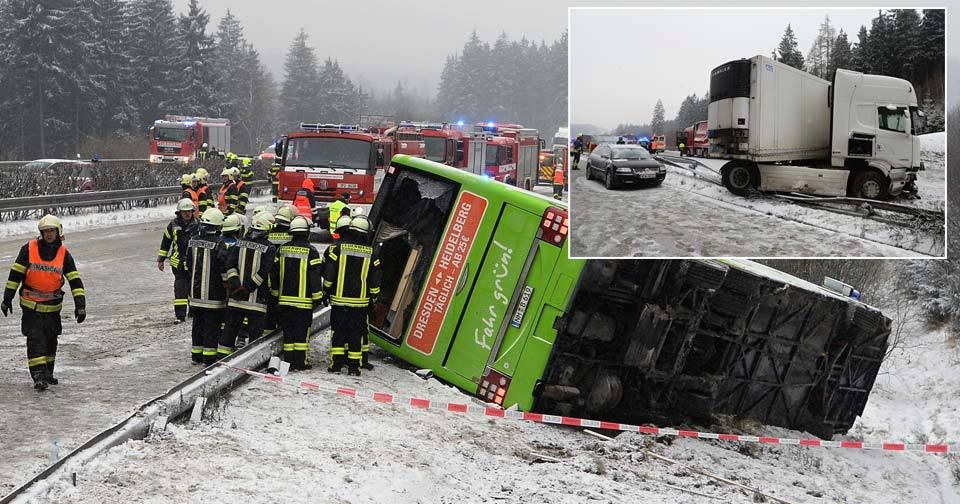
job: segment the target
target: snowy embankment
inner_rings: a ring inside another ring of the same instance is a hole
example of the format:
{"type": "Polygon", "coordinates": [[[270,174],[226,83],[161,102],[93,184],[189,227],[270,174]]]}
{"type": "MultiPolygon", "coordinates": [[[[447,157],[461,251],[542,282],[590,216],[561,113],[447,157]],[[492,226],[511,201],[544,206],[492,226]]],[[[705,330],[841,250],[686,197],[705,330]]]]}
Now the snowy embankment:
{"type": "MultiPolygon", "coordinates": [[[[307,392],[254,379],[208,407],[202,424],[177,423],[147,440],[129,442],[108,452],[78,475],[77,487],[56,483],[49,498],[53,501],[87,503],[110,501],[157,502],[408,502],[704,502],[703,493],[726,502],[758,502],[751,493],[701,476],[689,469],[695,467],[793,503],[834,502],[960,502],[960,492],[950,472],[957,462],[938,455],[732,443],[680,438],[655,438],[627,432],[607,442],[573,429],[507,420],[494,420],[380,404],[367,399],[352,399],[323,392],[307,392]],[[680,461],[680,466],[670,465],[645,455],[644,450],[680,461]]],[[[455,402],[471,402],[468,396],[433,379],[423,380],[391,358],[376,359],[377,368],[358,379],[324,373],[328,333],[322,334],[310,345],[315,369],[296,376],[328,385],[355,387],[368,394],[375,391],[455,402]]],[[[802,433],[742,423],[737,430],[756,435],[810,437],[802,433]]],[[[868,410],[877,418],[891,415],[904,404],[872,400],[868,410]]],[[[917,377],[940,394],[946,394],[947,381],[917,377]]],[[[864,435],[867,440],[882,440],[887,436],[864,435]]]]}

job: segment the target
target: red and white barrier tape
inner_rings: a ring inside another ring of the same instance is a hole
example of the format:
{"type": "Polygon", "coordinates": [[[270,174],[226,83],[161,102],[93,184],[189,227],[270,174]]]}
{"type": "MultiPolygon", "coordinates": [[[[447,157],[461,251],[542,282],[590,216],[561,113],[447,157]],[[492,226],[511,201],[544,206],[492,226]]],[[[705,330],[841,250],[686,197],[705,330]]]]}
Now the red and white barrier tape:
{"type": "Polygon", "coordinates": [[[828,441],[817,439],[798,439],[731,434],[723,434],[649,426],[642,426],[564,416],[509,410],[491,406],[487,407],[461,403],[442,402],[418,397],[405,397],[383,392],[363,392],[353,388],[325,385],[307,380],[298,380],[220,364],[224,367],[272,382],[314,391],[328,392],[356,399],[364,399],[386,404],[404,405],[417,409],[443,411],[454,413],[568,426],[634,432],[649,435],[655,435],[705,439],[746,443],[774,444],[813,447],[892,451],[896,452],[911,451],[940,454],[960,452],[960,443],[929,444],[896,442],[828,441]]]}

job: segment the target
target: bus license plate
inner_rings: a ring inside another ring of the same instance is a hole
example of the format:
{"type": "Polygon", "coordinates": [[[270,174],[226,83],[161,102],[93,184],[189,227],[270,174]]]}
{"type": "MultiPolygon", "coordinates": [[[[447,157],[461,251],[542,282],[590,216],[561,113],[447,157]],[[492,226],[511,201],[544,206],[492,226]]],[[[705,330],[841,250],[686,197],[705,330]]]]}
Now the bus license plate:
{"type": "Polygon", "coordinates": [[[645,172],[640,172],[638,173],[638,177],[643,179],[654,178],[655,178],[657,173],[644,171],[645,172]]]}
{"type": "Polygon", "coordinates": [[[511,325],[516,328],[520,327],[526,310],[534,289],[532,286],[525,286],[518,306],[511,320],[511,325]]]}

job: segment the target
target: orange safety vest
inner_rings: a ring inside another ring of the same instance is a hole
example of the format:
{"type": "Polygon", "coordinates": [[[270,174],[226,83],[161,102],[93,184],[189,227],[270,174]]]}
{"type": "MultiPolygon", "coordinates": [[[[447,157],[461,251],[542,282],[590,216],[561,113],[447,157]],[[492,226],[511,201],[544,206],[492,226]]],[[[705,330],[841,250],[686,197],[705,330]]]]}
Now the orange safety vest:
{"type": "Polygon", "coordinates": [[[311,208],[309,199],[307,195],[301,192],[303,189],[297,191],[293,204],[297,208],[300,215],[308,219],[308,221],[312,221],[313,217],[312,208],[311,208]]]}
{"type": "Polygon", "coordinates": [[[199,208],[199,191],[194,189],[191,187],[186,189],[183,191],[188,193],[195,207],[199,208]]]}
{"type": "MultiPolygon", "coordinates": [[[[218,208],[224,213],[227,209],[227,205],[225,197],[227,192],[229,188],[229,184],[222,184],[219,190],[218,195],[218,208]]],[[[234,184],[231,181],[230,184],[234,184]]]]}
{"type": "Polygon", "coordinates": [[[29,244],[29,262],[23,283],[24,285],[20,298],[36,302],[52,301],[60,299],[62,295],[60,291],[64,283],[63,274],[66,247],[61,244],[55,257],[50,261],[44,261],[41,257],[39,251],[39,240],[31,240],[29,244]]]}
{"type": "Polygon", "coordinates": [[[563,170],[558,168],[554,170],[553,184],[557,185],[563,185],[564,183],[564,175],[563,170]]]}

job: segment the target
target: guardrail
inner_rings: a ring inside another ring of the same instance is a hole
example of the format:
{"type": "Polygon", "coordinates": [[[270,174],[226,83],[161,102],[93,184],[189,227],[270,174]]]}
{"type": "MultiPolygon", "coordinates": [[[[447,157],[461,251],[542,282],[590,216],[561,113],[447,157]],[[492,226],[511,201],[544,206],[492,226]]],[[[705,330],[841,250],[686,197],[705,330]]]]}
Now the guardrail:
{"type": "MultiPolygon", "coordinates": [[[[88,162],[99,163],[122,162],[148,162],[150,158],[110,159],[100,159],[96,161],[89,159],[76,159],[76,160],[65,158],[62,161],[73,162],[88,162]]],[[[24,165],[33,161],[31,160],[27,160],[25,161],[0,161],[0,166],[7,165],[24,165]]]]}
{"type": "MultiPolygon", "coordinates": [[[[92,207],[120,203],[129,201],[150,200],[162,198],[178,198],[182,193],[183,189],[179,186],[166,186],[148,188],[123,190],[99,191],[65,194],[10,198],[0,199],[0,213],[47,209],[52,208],[71,208],[92,207]]],[[[252,189],[270,188],[270,182],[263,180],[253,181],[248,185],[252,189]]],[[[220,185],[210,186],[212,191],[218,189],[220,185]]]]}

